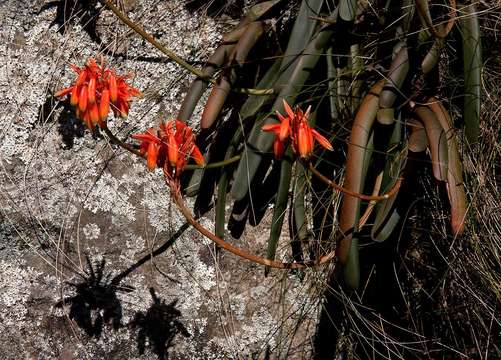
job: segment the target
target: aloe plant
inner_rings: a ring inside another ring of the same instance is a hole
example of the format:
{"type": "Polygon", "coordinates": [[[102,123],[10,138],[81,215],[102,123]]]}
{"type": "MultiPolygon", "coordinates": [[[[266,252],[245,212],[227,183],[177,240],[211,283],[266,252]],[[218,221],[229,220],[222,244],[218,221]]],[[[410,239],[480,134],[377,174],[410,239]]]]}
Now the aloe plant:
{"type": "Polygon", "coordinates": [[[282,36],[285,50],[281,53],[274,26],[287,8],[283,0],[266,1],[251,7],[237,26],[227,34],[202,69],[195,68],[163,46],[107,0],[102,2],[129,26],[163,53],[196,76],[179,110],[178,119],[133,136],[140,144],[123,143],[107,127],[106,119],[111,105],[116,116],[127,116],[132,96],[141,95],[138,90],[127,85],[124,79],[92,60],[83,69],[73,66],[78,76],[75,85],[59,92],[57,96],[71,95],[71,104],[77,106],[77,114],[92,130],[97,123],[112,141],[146,160],[149,168],[162,167],[175,203],[193,226],[220,246],[237,255],[266,266],[266,274],[272,268],[305,268],[328,263],[335,259],[335,272],[346,287],[355,290],[360,282],[359,236],[368,226],[373,240],[383,242],[393,234],[402,220],[400,190],[418,166],[431,166],[434,179],[447,191],[451,216],[451,230],[456,237],[462,234],[467,220],[466,193],[456,135],[451,116],[436,85],[442,81],[438,67],[447,41],[460,15],[459,31],[462,41],[465,95],[463,114],[470,143],[476,142],[479,130],[481,57],[480,34],[474,5],[460,5],[457,10],[455,0],[436,11],[426,0],[402,1],[399,10],[390,11],[389,3],[383,6],[379,17],[355,0],[341,0],[335,8],[322,0],[304,0],[292,17],[290,35],[282,36]],[[238,239],[248,224],[258,226],[269,212],[271,216],[268,245],[264,257],[232,245],[225,230],[238,239]],[[215,230],[201,226],[184,203],[183,195],[196,195],[195,210],[197,217],[208,211],[215,196],[215,230]],[[211,92],[204,106],[198,138],[185,122],[193,122],[192,113],[209,86],[211,92]],[[289,223],[291,260],[275,260],[284,230],[283,223],[289,223]],[[266,53],[257,75],[251,71],[261,59],[251,58],[258,51],[266,53]],[[413,160],[413,154],[429,152],[428,162],[419,164],[413,160]],[[384,28],[388,38],[380,42],[376,33],[384,28]],[[186,164],[191,156],[197,164],[186,164]],[[228,215],[226,205],[233,205],[228,215]]]}

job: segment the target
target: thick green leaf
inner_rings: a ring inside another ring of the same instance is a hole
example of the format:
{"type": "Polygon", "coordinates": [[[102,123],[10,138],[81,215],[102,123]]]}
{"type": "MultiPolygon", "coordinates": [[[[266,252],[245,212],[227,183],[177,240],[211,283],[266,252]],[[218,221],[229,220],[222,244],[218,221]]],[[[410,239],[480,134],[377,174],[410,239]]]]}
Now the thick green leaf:
{"type": "Polygon", "coordinates": [[[465,221],[467,210],[466,198],[462,174],[462,167],[454,130],[451,119],[449,114],[441,102],[434,98],[430,98],[429,101],[431,110],[436,114],[438,120],[444,129],[447,137],[448,149],[448,159],[447,190],[451,207],[451,227],[455,235],[460,235],[464,231],[465,221]]]}
{"type": "MultiPolygon", "coordinates": [[[[186,122],[190,119],[192,114],[202,95],[208,85],[207,81],[197,78],[192,83],[185,97],[178,113],[177,119],[186,122]]],[[[208,60],[203,70],[204,74],[207,76],[213,76],[226,60],[235,47],[234,45],[221,45],[216,50],[212,56],[208,60]]]]}
{"type": "MultiPolygon", "coordinates": [[[[318,34],[312,41],[305,51],[303,55],[299,57],[294,71],[291,76],[287,85],[283,88],[273,106],[272,111],[284,112],[283,105],[283,99],[285,99],[291,104],[293,104],[302,87],[309,76],[311,71],[316,65],[321,53],[324,49],[333,33],[333,30],[325,30],[318,34]]],[[[256,123],[251,133],[245,155],[240,162],[235,179],[235,183],[232,189],[232,194],[236,198],[246,194],[242,193],[249,187],[244,185],[252,180],[258,165],[262,158],[262,154],[270,151],[274,138],[273,134],[261,131],[261,127],[265,124],[277,121],[268,117],[264,123],[256,123]]]]}
{"type": "Polygon", "coordinates": [[[351,66],[352,70],[352,75],[351,98],[351,112],[354,114],[360,103],[362,94],[361,94],[363,82],[359,77],[360,74],[364,67],[364,63],[361,51],[360,44],[355,44],[350,47],[351,58],[352,60],[351,66]]]}
{"type": "MultiPolygon", "coordinates": [[[[363,190],[364,181],[362,164],[366,155],[366,150],[371,130],[375,120],[378,108],[379,97],[377,96],[380,92],[383,84],[380,80],[371,90],[368,95],[364,98],[358,111],[353,124],[348,147],[347,161],[344,187],[351,191],[359,193],[363,190]]],[[[360,205],[360,199],[348,195],[344,195],[341,206],[340,221],[340,230],[343,235],[338,244],[337,250],[339,261],[342,267],[346,265],[351,247],[352,231],[358,227],[357,218],[359,217],[360,205]]]]}
{"type": "Polygon", "coordinates": [[[409,122],[411,127],[411,133],[409,137],[408,144],[408,150],[414,153],[418,153],[423,152],[427,149],[428,143],[426,133],[424,127],[420,123],[416,122],[409,122]]]}
{"type": "MultiPolygon", "coordinates": [[[[399,177],[402,170],[405,164],[406,152],[401,152],[398,145],[401,141],[402,135],[402,122],[400,117],[398,122],[394,122],[393,131],[390,138],[386,140],[386,142],[380,150],[385,154],[385,163],[380,193],[381,194],[393,186],[399,177]]],[[[371,230],[371,235],[374,241],[384,241],[391,235],[400,218],[399,214],[394,209],[395,202],[398,196],[398,192],[391,197],[376,204],[376,217],[371,230]]]]}
{"type": "Polygon", "coordinates": [[[282,0],[272,0],[270,1],[266,1],[255,5],[251,7],[249,11],[245,15],[245,16],[240,22],[234,30],[227,34],[223,36],[223,43],[229,43],[238,41],[245,31],[246,26],[251,23],[258,20],[262,19],[272,8],[282,0]]]}
{"type": "Polygon", "coordinates": [[[337,71],[334,64],[333,57],[333,48],[329,47],[327,51],[327,58],[326,56],[327,64],[327,70],[329,81],[329,101],[331,117],[332,121],[338,120],[339,114],[339,109],[337,91],[337,71]]]}
{"type": "MultiPolygon", "coordinates": [[[[260,3],[255,5],[251,8],[233,31],[223,36],[223,44],[218,47],[214,53],[208,60],[206,65],[203,70],[204,74],[209,77],[214,75],[217,71],[229,57],[230,53],[234,50],[235,44],[246,31],[249,24],[260,19],[268,13],[280,0],[273,0],[260,3]]],[[[208,82],[201,79],[197,78],[192,83],[185,97],[177,118],[182,121],[188,121],[191,116],[203,93],[208,86],[208,82]]]]}
{"type": "Polygon", "coordinates": [[[280,70],[280,78],[276,85],[279,88],[287,83],[287,81],[291,74],[299,57],[307,46],[317,26],[318,21],[312,18],[313,17],[318,16],[325,0],[302,0],[300,8],[290,35],[286,50],[283,56],[283,61],[280,70]]]}
{"type": "Polygon", "coordinates": [[[249,216],[249,224],[252,226],[257,226],[263,218],[271,202],[275,199],[279,185],[280,175],[280,168],[279,163],[274,162],[271,166],[271,169],[262,183],[255,185],[250,193],[250,199],[252,203],[252,210],[249,216]]]}
{"type": "Polygon", "coordinates": [[[343,275],[344,284],[349,288],[353,290],[358,289],[360,282],[360,267],[359,256],[358,239],[357,237],[353,237],[350,243],[350,247],[348,256],[346,264],[343,269],[343,275]]]}
{"type": "Polygon", "coordinates": [[[219,116],[233,85],[237,79],[239,71],[243,65],[249,53],[263,34],[265,27],[264,22],[254,22],[249,24],[239,40],[232,53],[229,60],[231,67],[227,72],[220,77],[217,84],[213,88],[202,114],[201,123],[201,128],[206,129],[212,127],[216,120],[219,116]]]}
{"type": "Polygon", "coordinates": [[[296,170],[297,174],[296,175],[294,187],[293,208],[294,225],[296,230],[299,241],[304,242],[308,237],[308,225],[306,220],[305,199],[307,183],[307,171],[302,163],[297,163],[296,170]]]}
{"type": "MultiPolygon", "coordinates": [[[[319,52],[324,50],[332,34],[332,30],[322,31],[311,41],[310,40],[318,21],[311,18],[318,14],[323,4],[323,0],[303,0],[290,37],[286,51],[283,56],[283,60],[280,69],[280,74],[275,84],[274,88],[281,91],[272,108],[271,112],[279,111],[283,113],[283,104],[281,100],[285,99],[292,103],[297,95],[309,74],[308,71],[315,66],[319,56],[319,52]]],[[[273,134],[261,131],[261,127],[266,123],[276,121],[271,119],[267,119],[263,122],[257,122],[251,131],[247,147],[239,164],[231,191],[234,198],[238,200],[244,197],[262,159],[262,154],[270,151],[274,138],[273,134]]]]}
{"type": "Polygon", "coordinates": [[[424,58],[421,64],[421,70],[423,74],[426,74],[430,72],[436,65],[437,64],[440,57],[440,53],[443,47],[444,42],[441,38],[437,38],[432,45],[432,46],[424,58]]]}
{"type": "Polygon", "coordinates": [[[377,117],[378,122],[382,124],[389,125],[394,122],[394,104],[398,94],[401,92],[401,88],[408,74],[409,68],[408,50],[405,44],[402,42],[396,45],[399,49],[393,60],[388,74],[388,78],[380,94],[379,105],[380,109],[378,110],[377,117]]]}
{"type": "MultiPolygon", "coordinates": [[[[215,211],[215,233],[218,237],[223,238],[225,233],[225,219],[226,197],[229,182],[234,166],[232,165],[224,168],[220,179],[217,186],[217,195],[215,211]]],[[[226,152],[225,156],[225,160],[231,158],[235,153],[237,149],[238,145],[242,139],[243,135],[241,128],[238,128],[234,135],[226,152]]]]}
{"type": "MultiPolygon", "coordinates": [[[[293,155],[290,146],[284,155],[284,156],[281,162],[280,179],[273,213],[272,222],[270,229],[270,236],[268,241],[267,256],[268,259],[274,259],[286,211],[288,203],[290,183],[291,183],[292,161],[292,157],[293,155]]],[[[265,275],[271,270],[267,267],[265,270],[265,275]]]]}
{"type": "Polygon", "coordinates": [[[339,5],[339,15],[341,19],[347,22],[352,22],[355,18],[357,4],[357,0],[340,0],[339,5]]]}
{"type": "Polygon", "coordinates": [[[439,122],[436,115],[427,107],[423,106],[418,106],[415,110],[416,115],[420,118],[423,123],[426,132],[430,150],[432,162],[432,168],[435,178],[440,181],[446,181],[447,177],[448,159],[448,147],[446,134],[443,128],[439,122]]]}
{"type": "MultiPolygon", "coordinates": [[[[242,106],[240,110],[240,115],[241,121],[245,123],[247,121],[251,118],[255,117],[257,113],[262,112],[262,107],[276,95],[250,95],[242,106]]],[[[271,67],[266,73],[256,87],[257,89],[261,89],[272,88],[278,78],[279,74],[279,70],[282,62],[282,58],[278,58],[271,67]]]]}
{"type": "Polygon", "coordinates": [[[403,0],[402,3],[402,14],[403,18],[402,21],[402,25],[403,33],[406,34],[410,31],[413,17],[414,19],[415,8],[415,4],[414,0],[403,0]]]}
{"type": "MultiPolygon", "coordinates": [[[[242,153],[242,159],[240,160],[238,169],[235,174],[234,181],[232,188],[232,195],[236,200],[243,199],[249,191],[249,185],[252,179],[241,169],[251,169],[254,174],[262,160],[253,153],[244,149],[242,153]]],[[[242,124],[255,117],[257,113],[262,113],[262,109],[265,105],[272,97],[270,96],[264,96],[250,95],[240,110],[240,117],[242,124]]],[[[268,88],[273,86],[279,75],[278,70],[281,64],[281,59],[278,59],[273,65],[258,84],[258,88],[268,88]]]]}
{"type": "Polygon", "coordinates": [[[468,140],[471,144],[478,142],[481,96],[481,78],[482,66],[481,33],[476,8],[474,4],[470,4],[459,9],[461,34],[463,42],[464,89],[464,110],[465,132],[468,140]]]}

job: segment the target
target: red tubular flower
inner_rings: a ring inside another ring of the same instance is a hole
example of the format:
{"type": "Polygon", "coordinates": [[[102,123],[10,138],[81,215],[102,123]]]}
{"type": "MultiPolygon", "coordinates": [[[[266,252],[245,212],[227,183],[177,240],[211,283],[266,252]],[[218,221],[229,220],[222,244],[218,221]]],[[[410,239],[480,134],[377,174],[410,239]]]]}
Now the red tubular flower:
{"type": "Polygon", "coordinates": [[[77,73],[77,77],[73,86],[67,88],[57,92],[54,96],[59,97],[71,95],[70,101],[71,105],[75,106],[77,117],[84,121],[91,131],[96,124],[102,127],[106,126],[105,122],[111,106],[115,116],[127,117],[132,97],[136,97],[141,95],[139,90],[127,84],[124,77],[118,76],[112,69],[106,69],[104,64],[99,65],[91,57],[83,68],[71,64],[72,69],[77,73]]]}
{"type": "Polygon", "coordinates": [[[87,108],[88,98],[88,93],[87,88],[86,86],[82,86],[80,89],[79,100],[78,106],[80,111],[83,112],[85,112],[87,108]]]}
{"type": "Polygon", "coordinates": [[[107,118],[109,112],[110,104],[110,93],[108,89],[104,89],[101,94],[101,99],[99,103],[99,117],[101,121],[102,121],[107,118]]]}
{"type": "Polygon", "coordinates": [[[329,141],[317,131],[309,126],[308,119],[311,107],[310,106],[304,114],[298,107],[295,112],[284,99],[284,108],[287,115],[286,117],[277,112],[277,117],[281,123],[277,124],[267,124],[262,127],[262,131],[273,132],[275,135],[274,146],[274,153],[276,158],[282,158],[287,141],[291,141],[294,153],[300,157],[306,159],[310,157],[314,147],[315,140],[322,146],[331,152],[333,148],[329,141]]]}
{"type": "Polygon", "coordinates": [[[112,72],[109,73],[109,78],[108,83],[110,94],[110,98],[112,102],[117,102],[118,96],[118,90],[116,78],[115,74],[112,72]]]}
{"type": "Polygon", "coordinates": [[[88,101],[90,104],[94,104],[96,100],[96,84],[97,80],[96,77],[92,77],[89,81],[88,88],[88,101]]]}
{"type": "Polygon", "coordinates": [[[148,168],[153,169],[158,166],[163,168],[169,180],[175,182],[178,180],[189,158],[193,158],[197,164],[202,166],[204,162],[203,156],[195,143],[195,137],[190,127],[178,120],[171,120],[166,123],[160,125],[160,130],[156,130],[152,128],[148,129],[146,133],[132,135],[133,138],[141,141],[140,146],[140,153],[146,156],[148,168]]]}
{"type": "Polygon", "coordinates": [[[158,163],[160,148],[162,145],[162,140],[157,136],[157,132],[154,128],[150,128],[143,134],[133,134],[132,137],[133,138],[141,141],[140,146],[140,153],[146,156],[148,169],[152,170],[155,169],[158,163]]]}

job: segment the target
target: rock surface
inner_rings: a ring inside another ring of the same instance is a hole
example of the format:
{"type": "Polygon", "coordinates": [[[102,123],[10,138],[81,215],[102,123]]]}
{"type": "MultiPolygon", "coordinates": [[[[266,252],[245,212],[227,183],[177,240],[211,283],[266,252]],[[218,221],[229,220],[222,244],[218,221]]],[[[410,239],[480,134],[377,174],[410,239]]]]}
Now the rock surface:
{"type": "MultiPolygon", "coordinates": [[[[211,243],[186,226],[171,201],[160,172],[148,172],[142,161],[110,144],[104,136],[90,134],[63,104],[51,98],[53,92],[69,85],[73,77],[69,63],[82,64],[103,49],[115,55],[106,58],[121,73],[131,73],[130,81],[144,93],[144,97],[134,103],[128,119],[110,121],[111,129],[122,138],[175,116],[191,76],[163,56],[115,18],[111,12],[99,7],[90,17],[97,20],[94,34],[79,19],[86,19],[82,9],[57,23],[58,8],[38,2],[8,0],[0,6],[0,166],[0,359],[208,359],[265,358],[269,352],[276,358],[308,358],[318,309],[316,290],[311,285],[319,275],[311,272],[303,282],[294,274],[275,272],[265,279],[262,268],[225,253],[216,254],[211,243]],[[102,42],[101,48],[96,42],[96,33],[102,42]]],[[[213,19],[185,11],[182,1],[141,0],[123,2],[131,18],[185,59],[203,61],[218,43],[223,26],[213,19]]],[[[240,246],[262,253],[267,232],[257,231],[238,241],[240,246]]],[[[202,222],[212,226],[210,213],[202,222]]],[[[199,108],[193,119],[201,117],[199,108]]]]}

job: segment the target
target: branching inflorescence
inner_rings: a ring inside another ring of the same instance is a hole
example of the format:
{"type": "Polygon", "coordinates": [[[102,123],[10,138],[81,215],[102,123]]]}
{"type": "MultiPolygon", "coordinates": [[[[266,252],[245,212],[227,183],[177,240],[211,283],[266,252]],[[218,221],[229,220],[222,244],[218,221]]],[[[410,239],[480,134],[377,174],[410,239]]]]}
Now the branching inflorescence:
{"type": "MultiPolygon", "coordinates": [[[[282,1],[264,1],[252,7],[234,30],[227,34],[203,69],[196,69],[165,48],[108,1],[103,1],[121,20],[170,58],[197,76],[184,99],[177,118],[131,138],[139,141],[139,146],[124,143],[114,136],[105,125],[110,107],[117,116],[127,116],[131,99],[141,93],[113,71],[90,59],[83,68],[72,66],[78,76],[74,85],[58,92],[57,96],[69,95],[79,117],[92,130],[97,123],[116,144],[146,159],[148,169],[162,168],[173,200],[187,219],[194,227],[221,247],[251,261],[275,268],[301,268],[320,265],[336,258],[346,286],[357,288],[359,283],[358,240],[360,230],[372,218],[371,236],[374,241],[383,241],[391,235],[402,217],[396,201],[407,178],[415,175],[415,156],[429,150],[432,172],[437,181],[444,184],[449,197],[451,213],[451,229],[455,236],[463,233],[466,216],[465,196],[460,158],[452,121],[437,87],[441,80],[438,68],[446,39],[453,34],[458,14],[474,15],[469,7],[458,9],[454,0],[434,8],[426,0],[403,1],[401,7],[376,9],[383,15],[371,20],[372,13],[360,1],[341,0],[335,9],[331,9],[321,0],[302,1],[283,52],[277,46],[260,47],[276,39],[272,34],[274,22],[283,9],[282,1]],[[235,238],[240,236],[247,222],[257,226],[272,203],[274,207],[266,257],[257,256],[234,246],[224,239],[226,227],[235,238]],[[183,194],[196,195],[195,210],[201,214],[206,210],[215,191],[216,226],[213,232],[198,223],[183,201],[183,194]],[[284,262],[274,260],[287,208],[290,214],[289,229],[294,261],[284,262]],[[209,84],[213,87],[201,117],[201,135],[196,139],[192,129],[186,124],[209,84]],[[323,195],[326,188],[343,193],[338,213],[332,215],[334,199],[323,195]],[[314,240],[320,245],[309,249],[310,260],[303,260],[303,247],[314,240]],[[226,200],[231,197],[235,201],[227,221],[226,200]],[[345,163],[338,164],[342,149],[346,149],[345,163]],[[344,185],[339,185],[335,180],[344,174],[344,185]],[[344,134],[347,124],[351,129],[348,135],[344,134]],[[193,171],[187,176],[180,177],[187,170],[193,171]],[[196,164],[187,164],[191,157],[196,164]]],[[[476,22],[463,23],[458,36],[465,38],[464,60],[479,65],[479,53],[472,50],[472,41],[479,41],[476,22]]],[[[471,108],[478,106],[479,99],[470,99],[465,111],[469,138],[474,140],[479,116],[471,108]]],[[[465,87],[476,93],[479,68],[465,68],[465,87]]]]}

